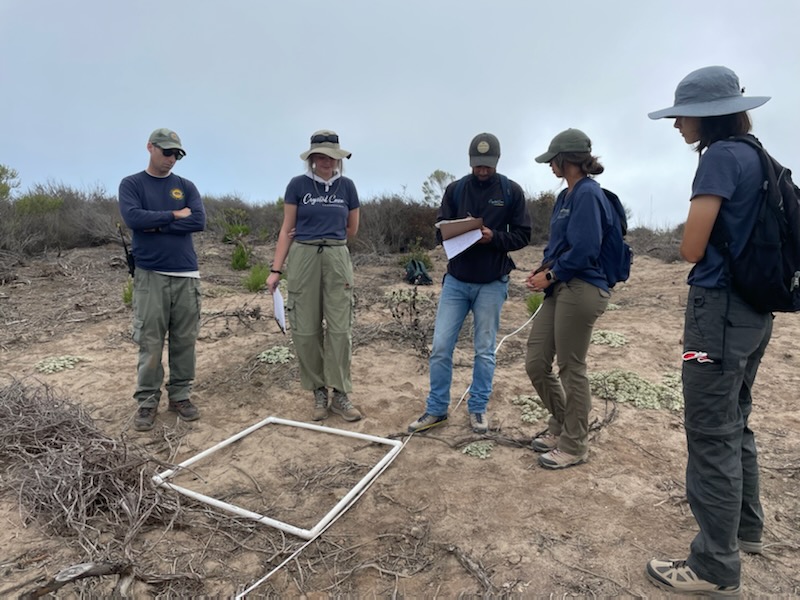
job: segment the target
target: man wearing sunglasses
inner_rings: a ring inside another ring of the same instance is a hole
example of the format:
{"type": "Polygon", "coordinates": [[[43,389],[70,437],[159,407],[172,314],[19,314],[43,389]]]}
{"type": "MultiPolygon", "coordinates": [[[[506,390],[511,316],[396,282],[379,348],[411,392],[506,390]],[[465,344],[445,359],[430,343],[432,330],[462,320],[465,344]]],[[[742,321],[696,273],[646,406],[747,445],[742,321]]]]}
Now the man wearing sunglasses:
{"type": "Polygon", "coordinates": [[[132,232],[132,249],[135,265],[133,300],[134,317],[133,340],[139,344],[138,377],[134,399],[139,403],[133,426],[138,432],[153,429],[161,394],[164,372],[162,361],[164,343],[168,337],[169,377],[166,387],[169,399],[168,410],[187,422],[199,419],[199,411],[190,399],[191,385],[195,376],[195,343],[198,335],[200,315],[200,288],[198,264],[191,234],[205,228],[206,217],[200,194],[192,182],[172,173],[175,163],[186,155],[178,135],[169,129],[159,128],[152,133],[146,146],[150,156],[147,169],[123,179],[119,189],[120,211],[123,219],[132,232]]]}

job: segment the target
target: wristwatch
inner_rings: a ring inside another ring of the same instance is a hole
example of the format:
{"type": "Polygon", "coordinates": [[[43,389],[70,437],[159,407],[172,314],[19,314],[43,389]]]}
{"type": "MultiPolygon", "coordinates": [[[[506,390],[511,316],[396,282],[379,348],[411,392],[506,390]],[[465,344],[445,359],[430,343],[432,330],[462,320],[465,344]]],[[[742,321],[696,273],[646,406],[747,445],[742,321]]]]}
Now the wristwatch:
{"type": "Polygon", "coordinates": [[[557,281],[557,278],[553,271],[548,271],[545,276],[547,281],[557,281]]]}

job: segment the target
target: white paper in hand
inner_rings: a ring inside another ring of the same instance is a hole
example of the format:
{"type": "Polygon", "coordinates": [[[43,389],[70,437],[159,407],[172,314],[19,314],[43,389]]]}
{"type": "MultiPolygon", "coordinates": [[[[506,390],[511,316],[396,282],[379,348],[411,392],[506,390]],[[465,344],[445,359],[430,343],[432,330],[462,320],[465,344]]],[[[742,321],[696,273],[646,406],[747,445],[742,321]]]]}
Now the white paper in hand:
{"type": "Polygon", "coordinates": [[[274,313],[274,317],[280,328],[283,333],[286,334],[286,326],[285,315],[284,300],[279,289],[277,287],[273,293],[274,313]]]}
{"type": "Polygon", "coordinates": [[[479,241],[482,237],[482,233],[480,229],[475,229],[442,241],[446,255],[449,260],[461,253],[479,241]]]}

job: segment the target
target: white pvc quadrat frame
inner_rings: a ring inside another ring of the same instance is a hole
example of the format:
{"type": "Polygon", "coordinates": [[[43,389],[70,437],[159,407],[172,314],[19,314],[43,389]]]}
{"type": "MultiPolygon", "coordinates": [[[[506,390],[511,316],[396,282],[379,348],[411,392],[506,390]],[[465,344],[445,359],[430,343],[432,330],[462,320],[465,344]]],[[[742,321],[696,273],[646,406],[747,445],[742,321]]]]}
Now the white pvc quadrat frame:
{"type": "Polygon", "coordinates": [[[394,457],[402,448],[402,443],[396,440],[290,420],[271,416],[210,448],[170,469],[156,475],[152,479],[156,485],[173,490],[181,494],[219,509],[265,524],[307,540],[312,539],[343,511],[352,500],[394,457]],[[239,440],[264,426],[271,424],[285,425],[330,434],[370,441],[391,446],[389,451],[312,529],[305,529],[265,516],[169,482],[168,479],[195,463],[223,448],[239,440]]]}

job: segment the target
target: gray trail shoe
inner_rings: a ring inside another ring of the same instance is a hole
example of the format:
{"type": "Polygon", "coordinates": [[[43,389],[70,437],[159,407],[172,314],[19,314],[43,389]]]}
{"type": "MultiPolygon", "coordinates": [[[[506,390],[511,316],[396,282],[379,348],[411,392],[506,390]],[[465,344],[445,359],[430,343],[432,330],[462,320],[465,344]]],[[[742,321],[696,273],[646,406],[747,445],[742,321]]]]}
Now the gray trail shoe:
{"type": "Polygon", "coordinates": [[[556,448],[548,452],[539,456],[538,462],[542,467],[550,469],[560,469],[578,465],[585,463],[588,457],[588,452],[582,455],[573,455],[556,448]]]}
{"type": "Polygon", "coordinates": [[[558,437],[548,431],[532,440],[531,445],[532,450],[536,452],[545,453],[555,449],[558,445],[558,437]]]}
{"type": "Polygon", "coordinates": [[[134,421],[134,429],[137,431],[148,431],[153,428],[157,412],[157,407],[144,407],[142,406],[138,408],[134,421]]]}
{"type": "Polygon", "coordinates": [[[314,390],[314,407],[312,415],[312,420],[319,421],[326,419],[328,416],[328,391],[326,387],[321,387],[314,390]]]}
{"type": "Polygon", "coordinates": [[[331,412],[337,414],[347,421],[351,422],[360,420],[362,416],[361,412],[355,407],[349,399],[346,393],[334,389],[330,408],[331,412]]]}
{"type": "Polygon", "coordinates": [[[426,412],[408,426],[408,432],[413,433],[426,431],[432,428],[445,424],[449,416],[445,415],[437,416],[429,414],[426,412]]]}
{"type": "Polygon", "coordinates": [[[488,432],[489,424],[489,418],[487,413],[470,413],[469,415],[470,425],[474,433],[482,434],[486,434],[488,432]]]}

